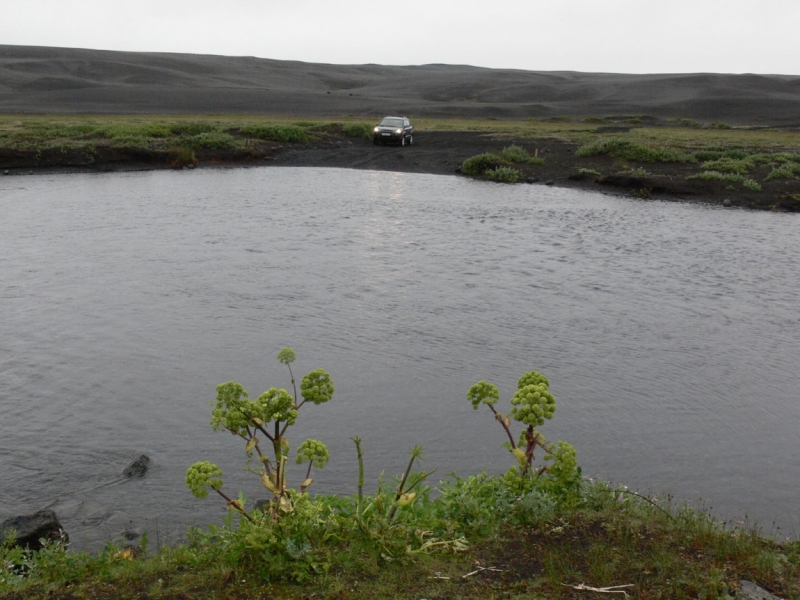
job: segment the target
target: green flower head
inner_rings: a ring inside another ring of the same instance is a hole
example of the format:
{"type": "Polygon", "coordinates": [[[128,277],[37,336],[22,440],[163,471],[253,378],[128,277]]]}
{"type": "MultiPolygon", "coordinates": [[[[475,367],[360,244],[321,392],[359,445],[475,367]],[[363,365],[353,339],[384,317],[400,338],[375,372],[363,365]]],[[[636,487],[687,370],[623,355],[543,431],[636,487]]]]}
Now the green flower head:
{"type": "Polygon", "coordinates": [[[330,375],[322,369],[317,369],[304,376],[301,382],[301,394],[306,400],[311,401],[316,405],[326,402],[331,399],[334,392],[334,386],[330,375]]]}
{"type": "Polygon", "coordinates": [[[518,390],[519,390],[528,385],[539,385],[543,384],[545,388],[549,388],[549,381],[544,375],[536,371],[529,371],[520,378],[518,382],[518,390]]]}
{"type": "Polygon", "coordinates": [[[499,398],[499,390],[495,385],[484,381],[480,381],[471,387],[467,395],[472,404],[474,409],[477,410],[480,403],[483,403],[491,406],[497,402],[499,398]]]}
{"type": "Polygon", "coordinates": [[[262,394],[254,403],[256,410],[256,415],[265,423],[272,420],[285,422],[290,425],[294,424],[298,415],[293,398],[286,390],[282,389],[271,388],[262,394]]]}
{"type": "Polygon", "coordinates": [[[318,440],[308,439],[302,443],[298,449],[298,453],[296,461],[299,464],[312,460],[314,466],[318,468],[323,468],[329,459],[329,452],[325,444],[318,440]]]}
{"type": "Polygon", "coordinates": [[[545,419],[552,419],[556,406],[554,396],[547,390],[547,386],[543,384],[538,385],[527,385],[518,390],[511,399],[512,408],[511,415],[515,420],[535,427],[543,424],[545,419]]]}
{"type": "Polygon", "coordinates": [[[570,444],[559,440],[557,448],[545,457],[547,461],[552,460],[553,464],[547,467],[547,471],[549,475],[566,487],[577,484],[580,478],[580,471],[577,461],[577,453],[574,447],[570,444]]]}
{"type": "Polygon", "coordinates": [[[214,430],[226,429],[239,436],[244,433],[252,415],[252,404],[249,400],[247,391],[238,383],[228,382],[217,386],[217,400],[213,404],[212,417],[210,422],[214,430]]]}
{"type": "Polygon", "coordinates": [[[187,471],[186,476],[186,484],[196,498],[203,498],[207,497],[209,488],[219,490],[223,485],[221,468],[207,461],[194,463],[187,471]]]}
{"type": "Polygon", "coordinates": [[[296,360],[296,356],[294,351],[290,348],[287,347],[282,349],[278,354],[278,359],[280,363],[288,365],[296,360]]]}

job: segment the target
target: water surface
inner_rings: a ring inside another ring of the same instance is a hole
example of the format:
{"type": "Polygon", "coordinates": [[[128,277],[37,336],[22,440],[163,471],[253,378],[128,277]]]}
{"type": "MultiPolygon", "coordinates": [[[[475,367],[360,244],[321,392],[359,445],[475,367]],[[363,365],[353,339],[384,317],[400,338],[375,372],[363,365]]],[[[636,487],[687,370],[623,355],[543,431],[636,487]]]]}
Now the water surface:
{"type": "Polygon", "coordinates": [[[227,487],[258,495],[260,486],[242,470],[242,443],[207,426],[216,384],[235,379],[256,396],[270,386],[289,387],[288,374],[275,356],[287,344],[297,350],[296,374],[323,366],[336,381],[336,395],[326,406],[305,406],[290,437],[295,447],[308,436],[324,440],[331,450],[331,463],[315,476],[316,492],[354,493],[357,468],[351,436],[363,437],[368,480],[402,471],[411,445],[423,444],[428,468],[439,466],[436,478],[510,466],[502,430],[486,411],[473,412],[465,393],[479,378],[495,382],[506,403],[523,371],[544,371],[559,404],[555,418],[541,429],[550,440],[563,439],[575,444],[584,473],[696,501],[702,497],[720,517],[774,522],[790,535],[799,524],[796,501],[800,494],[800,265],[800,217],[628,199],[540,186],[504,186],[451,177],[327,169],[265,168],[261,169],[0,178],[0,518],[48,507],[57,510],[78,549],[94,549],[130,528],[172,540],[188,526],[220,521],[224,510],[213,498],[197,501],[183,485],[185,469],[199,459],[222,465],[227,487]],[[121,469],[143,451],[155,462],[144,479],[122,481],[121,469]]]}

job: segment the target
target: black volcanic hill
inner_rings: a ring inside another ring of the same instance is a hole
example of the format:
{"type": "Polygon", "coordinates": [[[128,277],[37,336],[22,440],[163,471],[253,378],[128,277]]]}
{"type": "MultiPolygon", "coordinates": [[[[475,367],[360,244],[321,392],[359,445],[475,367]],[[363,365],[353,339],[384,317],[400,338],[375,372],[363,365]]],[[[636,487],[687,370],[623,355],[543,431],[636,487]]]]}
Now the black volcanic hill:
{"type": "Polygon", "coordinates": [[[416,116],[452,116],[509,118],[635,114],[737,123],[800,125],[800,76],[764,75],[683,74],[637,75],[509,70],[438,64],[418,66],[334,65],[240,57],[182,54],[126,52],[0,45],[0,113],[240,113],[303,116],[356,115],[374,117],[396,112],[416,116]]]}

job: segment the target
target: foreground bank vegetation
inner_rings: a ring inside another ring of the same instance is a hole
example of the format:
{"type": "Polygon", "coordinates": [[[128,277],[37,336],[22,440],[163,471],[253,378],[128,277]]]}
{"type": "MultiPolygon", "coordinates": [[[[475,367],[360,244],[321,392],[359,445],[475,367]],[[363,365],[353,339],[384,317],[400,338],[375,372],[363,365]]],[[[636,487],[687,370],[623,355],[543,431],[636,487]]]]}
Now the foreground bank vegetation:
{"type": "Polygon", "coordinates": [[[323,440],[306,440],[293,447],[291,431],[298,418],[313,417],[313,406],[332,400],[335,388],[329,373],[317,368],[296,381],[292,369],[295,353],[287,347],[278,356],[289,371],[290,389],[270,388],[253,400],[237,382],[219,384],[211,418],[212,428],[234,433],[234,450],[243,454],[261,500],[254,502],[242,492],[226,490],[221,468],[204,459],[188,467],[185,483],[194,496],[216,498],[227,515],[222,524],[188,530],[184,544],[152,548],[144,534],[136,547],[110,543],[98,554],[72,553],[59,541],[50,541],[35,553],[14,545],[14,531],[5,532],[0,548],[0,598],[166,598],[576,598],[598,593],[628,594],[638,598],[733,598],[743,578],[787,598],[800,598],[800,542],[770,540],[751,528],[734,527],[688,506],[583,477],[575,448],[567,442],[549,442],[538,429],[554,416],[557,404],[545,376],[533,370],[522,375],[508,404],[502,403],[497,386],[481,380],[469,389],[467,399],[476,410],[497,422],[498,450],[508,452],[510,467],[505,473],[442,477],[435,485],[420,446],[410,449],[406,471],[391,479],[381,477],[374,492],[366,493],[361,440],[353,437],[354,468],[359,472],[357,489],[348,497],[309,493],[314,469],[323,468],[330,455],[323,440]]]}

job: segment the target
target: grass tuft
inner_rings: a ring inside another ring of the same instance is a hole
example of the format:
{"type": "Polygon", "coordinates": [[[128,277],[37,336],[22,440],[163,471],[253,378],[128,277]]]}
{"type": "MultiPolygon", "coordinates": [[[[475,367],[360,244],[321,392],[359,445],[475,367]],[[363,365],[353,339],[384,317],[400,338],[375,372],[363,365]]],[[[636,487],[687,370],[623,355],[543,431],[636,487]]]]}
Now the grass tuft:
{"type": "Polygon", "coordinates": [[[575,155],[581,157],[586,157],[598,155],[606,155],[616,158],[646,162],[677,162],[681,163],[694,162],[695,158],[690,154],[680,150],[666,146],[649,146],[630,141],[617,138],[602,138],[580,147],[575,155]]]}
{"type": "Polygon", "coordinates": [[[521,175],[520,171],[511,167],[502,166],[494,169],[486,170],[483,174],[484,177],[492,181],[504,183],[517,183],[520,179],[521,175]]]}
{"type": "Polygon", "coordinates": [[[283,143],[291,143],[304,142],[308,141],[308,135],[305,129],[297,125],[248,125],[240,128],[239,133],[260,139],[283,143]]]}

